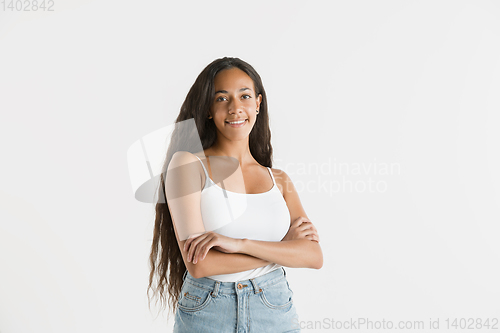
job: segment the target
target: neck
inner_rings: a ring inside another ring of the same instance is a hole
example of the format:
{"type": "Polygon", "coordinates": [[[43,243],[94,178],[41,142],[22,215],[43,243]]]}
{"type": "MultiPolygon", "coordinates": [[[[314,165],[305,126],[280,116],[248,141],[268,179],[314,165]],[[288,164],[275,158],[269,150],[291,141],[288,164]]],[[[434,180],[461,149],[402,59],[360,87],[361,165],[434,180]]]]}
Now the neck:
{"type": "Polygon", "coordinates": [[[234,158],[238,160],[240,165],[243,166],[252,163],[254,159],[250,151],[247,136],[246,140],[234,141],[227,141],[219,140],[210,148],[211,152],[210,156],[211,155],[216,156],[226,156],[234,158]]]}

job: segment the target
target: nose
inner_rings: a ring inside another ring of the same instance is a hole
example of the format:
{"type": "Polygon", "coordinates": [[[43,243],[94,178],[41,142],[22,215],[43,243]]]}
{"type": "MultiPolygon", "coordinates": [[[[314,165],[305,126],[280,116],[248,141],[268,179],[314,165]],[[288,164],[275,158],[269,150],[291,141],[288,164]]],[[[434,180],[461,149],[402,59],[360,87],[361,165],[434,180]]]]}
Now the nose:
{"type": "Polygon", "coordinates": [[[237,98],[233,98],[229,104],[229,111],[230,113],[241,112],[243,109],[243,103],[237,98]]]}

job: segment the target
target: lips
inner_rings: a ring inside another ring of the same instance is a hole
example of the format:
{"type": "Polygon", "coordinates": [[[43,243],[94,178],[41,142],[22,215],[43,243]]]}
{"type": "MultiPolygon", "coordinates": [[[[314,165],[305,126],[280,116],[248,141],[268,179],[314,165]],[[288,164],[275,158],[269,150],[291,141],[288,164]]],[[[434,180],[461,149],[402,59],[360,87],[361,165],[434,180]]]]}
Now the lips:
{"type": "MultiPolygon", "coordinates": [[[[245,125],[247,121],[247,119],[242,119],[240,123],[236,123],[232,124],[227,121],[226,122],[227,125],[233,128],[239,128],[245,126],[245,125]]],[[[232,120],[232,122],[237,121],[239,120],[232,120]]]]}
{"type": "Polygon", "coordinates": [[[226,121],[226,123],[234,122],[238,122],[243,121],[248,119],[241,118],[243,119],[237,119],[226,121]]]}

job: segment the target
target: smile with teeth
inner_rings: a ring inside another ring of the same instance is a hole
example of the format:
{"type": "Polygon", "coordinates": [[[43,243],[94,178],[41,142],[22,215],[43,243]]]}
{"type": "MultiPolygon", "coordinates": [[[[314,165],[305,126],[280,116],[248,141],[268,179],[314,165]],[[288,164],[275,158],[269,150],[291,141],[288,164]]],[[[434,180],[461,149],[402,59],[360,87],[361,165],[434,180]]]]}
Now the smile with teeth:
{"type": "Polygon", "coordinates": [[[246,123],[247,119],[242,119],[244,120],[232,121],[226,121],[226,123],[230,125],[232,127],[240,127],[242,126],[246,123]]]}

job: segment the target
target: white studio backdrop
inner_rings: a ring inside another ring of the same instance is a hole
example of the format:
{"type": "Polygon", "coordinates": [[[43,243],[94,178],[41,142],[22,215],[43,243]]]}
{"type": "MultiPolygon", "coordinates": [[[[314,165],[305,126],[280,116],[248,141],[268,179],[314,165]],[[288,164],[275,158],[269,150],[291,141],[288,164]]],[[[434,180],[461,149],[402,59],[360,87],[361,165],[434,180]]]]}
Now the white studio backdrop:
{"type": "Polygon", "coordinates": [[[135,199],[127,158],[128,148],[145,136],[173,123],[190,87],[203,68],[217,57],[236,56],[250,63],[260,73],[268,96],[275,167],[286,171],[294,181],[307,214],[319,230],[325,263],[321,270],[286,269],[303,332],[327,332],[348,322],[366,323],[351,330],[362,332],[384,331],[382,325],[405,323],[407,332],[420,326],[420,331],[469,331],[470,318],[485,331],[486,320],[500,328],[500,232],[500,112],[500,1],[309,1],[196,2],[164,1],[53,1],[52,10],[20,11],[6,3],[0,10],[0,130],[2,163],[0,177],[0,333],[170,332],[174,321],[147,308],[148,259],[154,223],[154,206],[135,199]]]}

